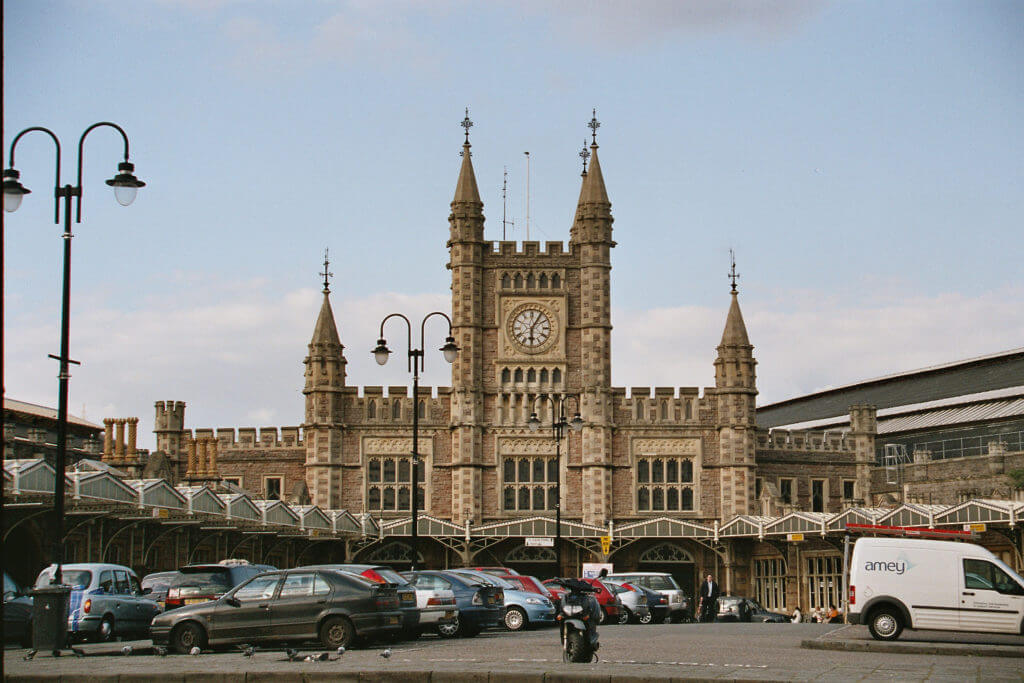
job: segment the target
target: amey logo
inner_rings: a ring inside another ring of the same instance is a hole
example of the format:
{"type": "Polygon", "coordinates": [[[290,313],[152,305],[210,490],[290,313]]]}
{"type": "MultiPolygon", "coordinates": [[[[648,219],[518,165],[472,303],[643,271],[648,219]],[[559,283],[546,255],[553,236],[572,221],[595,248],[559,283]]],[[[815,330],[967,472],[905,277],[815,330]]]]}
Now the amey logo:
{"type": "Polygon", "coordinates": [[[901,552],[899,556],[894,560],[882,561],[866,561],[864,567],[865,571],[877,571],[890,572],[901,575],[913,568],[916,564],[909,561],[905,552],[901,552]]]}

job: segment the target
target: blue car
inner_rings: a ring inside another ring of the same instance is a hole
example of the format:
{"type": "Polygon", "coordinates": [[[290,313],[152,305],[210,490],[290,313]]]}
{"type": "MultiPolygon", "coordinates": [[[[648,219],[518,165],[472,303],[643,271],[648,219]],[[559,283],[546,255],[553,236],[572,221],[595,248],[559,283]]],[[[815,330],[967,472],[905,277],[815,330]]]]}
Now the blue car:
{"type": "Polygon", "coordinates": [[[451,590],[455,596],[458,614],[454,621],[438,624],[436,628],[439,636],[443,638],[464,637],[473,637],[479,634],[483,629],[500,626],[505,613],[502,589],[491,583],[446,571],[424,570],[426,571],[406,572],[402,574],[416,589],[451,590]]]}
{"type": "Polygon", "coordinates": [[[553,603],[545,597],[538,594],[522,590],[513,584],[499,577],[480,571],[465,569],[456,569],[449,572],[485,583],[489,583],[502,589],[504,593],[504,603],[505,607],[504,620],[505,627],[511,631],[520,631],[536,625],[555,625],[555,609],[553,603]]]}

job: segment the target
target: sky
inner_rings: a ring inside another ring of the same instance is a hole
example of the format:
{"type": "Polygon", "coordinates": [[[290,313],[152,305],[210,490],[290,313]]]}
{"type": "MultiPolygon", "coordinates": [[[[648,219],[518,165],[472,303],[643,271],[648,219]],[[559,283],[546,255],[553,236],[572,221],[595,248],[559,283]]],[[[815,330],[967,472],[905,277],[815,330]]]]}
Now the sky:
{"type": "MultiPolygon", "coordinates": [[[[329,248],[332,300],[353,386],[410,384],[404,362],[379,368],[370,357],[384,315],[450,310],[447,218],[459,168],[464,110],[469,109],[474,164],[487,218],[485,238],[501,240],[503,207],[508,239],[527,239],[527,155],[529,151],[529,239],[566,241],[579,191],[581,150],[595,108],[602,169],[615,216],[612,282],[612,379],[614,386],[712,386],[713,364],[729,304],[729,249],[735,249],[741,305],[758,364],[759,405],[885,374],[1024,347],[1024,135],[1024,3],[1009,1],[632,0],[628,2],[407,0],[95,0],[91,2],[10,0],[3,3],[3,138],[5,163],[13,136],[28,126],[49,126],[62,141],[61,183],[75,183],[79,136],[92,122],[113,121],[126,129],[138,177],[147,183],[132,206],[120,207],[104,183],[121,159],[122,141],[111,129],[96,129],[84,142],[82,222],[73,231],[71,324],[70,411],[98,423],[105,417],[140,416],[140,446],[151,447],[154,401],[185,400],[187,428],[298,425],[303,418],[303,364],[320,302],[324,250],[329,248]]],[[[8,398],[56,406],[60,311],[61,227],[53,223],[54,146],[36,132],[19,141],[14,164],[30,193],[16,213],[4,214],[4,388],[8,398]]],[[[449,369],[438,354],[428,360],[421,384],[450,385],[449,369]]]]}

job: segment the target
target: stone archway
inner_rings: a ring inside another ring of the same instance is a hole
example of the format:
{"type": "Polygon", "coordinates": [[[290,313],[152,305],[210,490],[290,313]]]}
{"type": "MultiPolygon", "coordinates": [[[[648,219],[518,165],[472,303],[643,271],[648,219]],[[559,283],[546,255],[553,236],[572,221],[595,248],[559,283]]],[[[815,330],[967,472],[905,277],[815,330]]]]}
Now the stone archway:
{"type": "Polygon", "coordinates": [[[515,547],[504,556],[504,564],[513,568],[521,574],[535,576],[541,579],[552,577],[557,573],[557,556],[554,548],[544,547],[535,547],[520,545],[515,547]]]}
{"type": "MultiPolygon", "coordinates": [[[[372,564],[392,565],[396,569],[404,570],[410,568],[411,545],[400,541],[394,541],[381,545],[374,545],[357,554],[356,558],[359,563],[372,564]]],[[[424,559],[421,552],[417,552],[417,562],[420,567],[424,566],[424,559]]]]}
{"type": "Polygon", "coordinates": [[[696,560],[690,552],[677,543],[669,541],[664,541],[651,546],[639,554],[637,569],[641,571],[661,572],[671,574],[681,588],[692,598],[697,584],[696,567],[696,560]]]}

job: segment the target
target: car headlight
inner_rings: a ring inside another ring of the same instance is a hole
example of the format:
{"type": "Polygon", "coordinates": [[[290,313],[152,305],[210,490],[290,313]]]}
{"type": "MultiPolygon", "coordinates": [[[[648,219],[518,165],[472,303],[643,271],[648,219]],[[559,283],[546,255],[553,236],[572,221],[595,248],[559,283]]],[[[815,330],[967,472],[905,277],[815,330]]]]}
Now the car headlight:
{"type": "Polygon", "coordinates": [[[582,605],[572,605],[568,604],[563,607],[564,613],[568,615],[573,615],[580,614],[584,609],[582,605]]]}
{"type": "Polygon", "coordinates": [[[542,600],[538,598],[528,597],[525,602],[528,604],[539,605],[540,605],[544,604],[542,600]]]}

